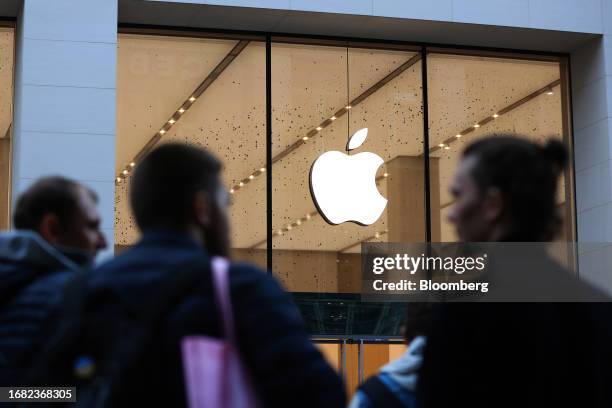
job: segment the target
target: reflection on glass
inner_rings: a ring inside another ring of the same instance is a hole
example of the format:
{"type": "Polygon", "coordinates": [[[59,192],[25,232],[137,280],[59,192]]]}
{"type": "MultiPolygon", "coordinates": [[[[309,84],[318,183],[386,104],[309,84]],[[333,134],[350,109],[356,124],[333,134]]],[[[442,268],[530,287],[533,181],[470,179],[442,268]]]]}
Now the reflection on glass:
{"type": "MultiPolygon", "coordinates": [[[[431,200],[433,241],[450,242],[457,240],[454,228],[447,220],[447,214],[453,199],[448,190],[463,149],[471,142],[495,133],[508,133],[521,135],[534,141],[543,142],[551,137],[566,141],[564,135],[560,65],[559,61],[540,61],[440,54],[428,54],[428,82],[430,159],[439,163],[438,171],[432,169],[430,176],[432,183],[431,198],[439,196],[439,200],[431,200]],[[440,187],[434,190],[435,182],[440,187]]],[[[571,205],[569,177],[562,177],[558,196],[559,210],[566,216],[571,214],[571,205]]],[[[572,240],[572,234],[566,228],[563,240],[572,240]]]]}
{"type": "Polygon", "coordinates": [[[11,154],[11,128],[12,120],[13,84],[14,28],[8,28],[0,27],[0,229],[6,229],[10,227],[10,216],[9,212],[10,200],[11,154]]]}
{"type": "MultiPolygon", "coordinates": [[[[118,47],[117,130],[117,173],[120,177],[122,172],[156,134],[161,136],[158,143],[180,141],[206,148],[218,156],[225,165],[224,177],[228,192],[232,192],[230,211],[234,257],[266,266],[265,251],[252,250],[252,245],[266,235],[266,184],[262,169],[265,165],[265,45],[260,42],[248,41],[130,35],[120,35],[118,47]],[[221,69],[219,65],[223,61],[230,62],[221,69]],[[238,189],[233,187],[241,184],[244,188],[238,189]]],[[[119,179],[116,190],[116,217],[115,240],[118,246],[129,246],[138,238],[138,232],[129,211],[127,196],[128,183],[119,179]]]]}

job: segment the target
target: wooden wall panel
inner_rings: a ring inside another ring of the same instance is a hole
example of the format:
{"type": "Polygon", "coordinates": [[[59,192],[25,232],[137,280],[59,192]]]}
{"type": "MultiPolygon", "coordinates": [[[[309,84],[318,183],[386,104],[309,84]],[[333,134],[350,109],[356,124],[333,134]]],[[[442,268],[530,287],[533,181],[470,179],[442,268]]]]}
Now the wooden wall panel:
{"type": "MultiPolygon", "coordinates": [[[[387,214],[388,242],[424,242],[426,229],[425,220],[425,190],[424,163],[422,157],[398,156],[386,164],[389,175],[387,182],[388,207],[387,214]]],[[[430,179],[431,193],[430,197],[431,209],[437,209],[431,213],[432,241],[440,241],[440,211],[437,210],[440,206],[438,158],[430,157],[430,179]]]]}
{"type": "Polygon", "coordinates": [[[10,228],[11,223],[10,220],[10,185],[11,171],[10,173],[11,157],[10,151],[11,145],[11,138],[0,137],[0,230],[4,230],[10,228]]]}

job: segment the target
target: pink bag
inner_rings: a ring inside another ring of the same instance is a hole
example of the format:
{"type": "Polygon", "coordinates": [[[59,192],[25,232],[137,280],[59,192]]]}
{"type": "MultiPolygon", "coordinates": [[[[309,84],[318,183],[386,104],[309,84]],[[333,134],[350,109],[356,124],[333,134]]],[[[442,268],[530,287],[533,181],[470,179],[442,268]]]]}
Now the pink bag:
{"type": "Polygon", "coordinates": [[[229,260],[219,257],[213,257],[212,262],[213,286],[216,300],[222,319],[225,338],[220,339],[203,336],[190,336],[183,338],[181,344],[184,373],[188,406],[192,408],[214,408],[259,407],[251,381],[240,359],[236,346],[234,334],[233,315],[230,298],[229,281],[229,260]]]}

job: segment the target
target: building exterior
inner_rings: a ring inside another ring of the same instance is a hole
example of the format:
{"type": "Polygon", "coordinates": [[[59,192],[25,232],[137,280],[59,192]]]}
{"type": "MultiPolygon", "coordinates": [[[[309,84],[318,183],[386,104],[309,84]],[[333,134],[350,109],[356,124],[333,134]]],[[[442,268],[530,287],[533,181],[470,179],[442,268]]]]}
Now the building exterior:
{"type": "MultiPolygon", "coordinates": [[[[440,0],[418,1],[363,0],[344,1],[250,0],[245,1],[167,0],[3,0],[0,9],[0,226],[9,226],[10,201],[35,178],[50,173],[67,175],[91,186],[100,194],[104,230],[115,251],[130,245],[139,236],[125,202],[131,170],[155,143],[179,139],[212,149],[227,163],[225,178],[231,197],[235,256],[270,268],[297,297],[305,313],[326,315],[315,321],[312,332],[337,338],[397,335],[396,319],[382,328],[379,309],[373,319],[363,307],[347,318],[365,324],[347,323],[344,306],[359,290],[359,243],[369,241],[395,242],[454,241],[454,234],[444,217],[451,198],[446,189],[462,145],[492,132],[517,132],[534,140],[561,139],[572,153],[572,166],[564,175],[558,201],[565,223],[564,240],[603,243],[579,257],[580,275],[612,292],[612,272],[607,270],[606,245],[612,237],[612,0],[440,0]],[[375,179],[388,204],[381,217],[370,226],[326,223],[311,199],[307,173],[315,159],[328,150],[344,150],[348,137],[367,126],[369,135],[360,150],[378,153],[384,161],[375,179]]],[[[345,346],[335,363],[349,359],[357,351],[345,346]]],[[[371,372],[367,360],[358,375],[371,372]]]]}

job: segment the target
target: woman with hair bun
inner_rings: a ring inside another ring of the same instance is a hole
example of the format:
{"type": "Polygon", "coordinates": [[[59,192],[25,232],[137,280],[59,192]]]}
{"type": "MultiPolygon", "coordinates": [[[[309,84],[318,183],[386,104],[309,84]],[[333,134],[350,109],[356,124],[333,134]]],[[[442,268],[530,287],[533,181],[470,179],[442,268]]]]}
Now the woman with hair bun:
{"type": "MultiPolygon", "coordinates": [[[[610,387],[612,383],[612,336],[610,303],[590,303],[586,300],[562,303],[526,295],[538,303],[514,300],[502,297],[502,302],[484,303],[449,303],[442,305],[428,334],[418,387],[418,401],[421,408],[444,407],[590,407],[612,407],[610,387]]],[[[542,145],[511,135],[497,135],[476,141],[464,150],[450,189],[454,199],[448,218],[455,226],[460,240],[464,242],[544,242],[552,240],[558,232],[561,222],[556,209],[557,182],[567,163],[567,151],[559,141],[551,140],[542,145]]],[[[534,289],[535,281],[550,283],[551,288],[571,288],[572,292],[580,294],[576,299],[606,299],[604,295],[571,276],[545,254],[541,245],[521,245],[508,258],[506,247],[517,248],[516,244],[495,246],[506,255],[503,261],[493,262],[497,254],[491,255],[491,276],[506,276],[520,284],[514,294],[537,293],[547,284],[534,289]]]]}
{"type": "Polygon", "coordinates": [[[558,180],[567,163],[567,152],[561,142],[551,139],[543,146],[518,137],[504,135],[482,139],[468,146],[464,151],[450,190],[455,199],[448,216],[450,222],[455,224],[460,240],[466,242],[488,242],[495,241],[530,242],[551,241],[555,236],[561,223],[556,208],[555,198],[558,180]]]}

